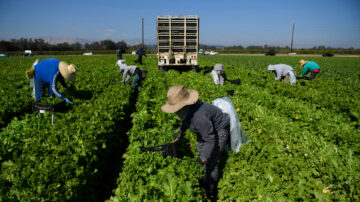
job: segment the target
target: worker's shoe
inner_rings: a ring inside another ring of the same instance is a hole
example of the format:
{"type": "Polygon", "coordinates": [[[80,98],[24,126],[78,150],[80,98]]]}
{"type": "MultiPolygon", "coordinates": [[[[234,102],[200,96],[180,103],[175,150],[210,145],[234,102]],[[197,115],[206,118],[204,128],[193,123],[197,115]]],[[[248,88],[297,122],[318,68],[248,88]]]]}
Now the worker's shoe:
{"type": "Polygon", "coordinates": [[[205,191],[205,195],[208,200],[213,201],[217,201],[217,184],[215,183],[210,183],[212,184],[208,185],[205,191]]]}

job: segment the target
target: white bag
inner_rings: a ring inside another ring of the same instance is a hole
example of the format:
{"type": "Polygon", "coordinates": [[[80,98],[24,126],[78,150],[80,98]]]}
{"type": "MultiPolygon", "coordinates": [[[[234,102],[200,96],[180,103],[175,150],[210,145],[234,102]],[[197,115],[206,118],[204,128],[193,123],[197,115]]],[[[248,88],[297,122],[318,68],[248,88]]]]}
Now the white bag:
{"type": "MultiPolygon", "coordinates": [[[[34,99],[35,97],[35,89],[34,78],[31,78],[30,81],[30,85],[33,89],[31,95],[34,99]]],[[[34,67],[38,64],[39,58],[37,58],[32,65],[32,67],[34,67]]]]}
{"type": "Polygon", "coordinates": [[[30,80],[30,85],[33,89],[31,95],[34,99],[35,97],[35,89],[34,78],[33,78],[31,79],[30,80]]]}
{"type": "Polygon", "coordinates": [[[219,84],[220,83],[219,78],[215,70],[212,70],[210,74],[211,74],[213,81],[215,84],[219,84]]]}
{"type": "Polygon", "coordinates": [[[235,109],[230,98],[226,97],[222,97],[224,98],[218,98],[212,101],[212,104],[216,106],[221,109],[223,113],[227,113],[230,117],[230,134],[231,150],[236,151],[234,152],[239,152],[240,147],[244,144],[246,144],[251,141],[247,138],[247,137],[243,128],[242,127],[235,109]]]}
{"type": "Polygon", "coordinates": [[[289,73],[289,79],[291,84],[295,84],[296,82],[296,77],[294,72],[293,71],[289,71],[288,75],[289,73]]]}

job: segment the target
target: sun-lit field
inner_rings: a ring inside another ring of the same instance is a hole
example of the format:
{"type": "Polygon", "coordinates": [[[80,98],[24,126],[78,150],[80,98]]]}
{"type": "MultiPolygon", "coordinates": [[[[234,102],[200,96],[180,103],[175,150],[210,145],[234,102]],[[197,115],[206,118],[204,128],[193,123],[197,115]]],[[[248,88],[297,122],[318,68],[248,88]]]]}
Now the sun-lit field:
{"type": "MultiPolygon", "coordinates": [[[[325,200],[352,201],[359,200],[360,180],[360,139],[359,135],[360,101],[360,58],[342,58],[304,57],[318,63],[322,69],[315,80],[298,80],[295,86],[275,81],[273,74],[267,72],[267,65],[283,63],[293,66],[298,76],[301,72],[298,62],[302,57],[294,56],[200,56],[200,72],[180,72],[173,70],[162,72],[157,69],[157,56],[149,55],[140,67],[149,71],[140,93],[136,95],[130,86],[120,82],[122,76],[115,65],[116,56],[60,56],[56,58],[75,64],[78,68],[77,80],[71,91],[59,90],[73,101],[66,113],[55,113],[55,123],[51,126],[51,113],[40,114],[31,112],[32,103],[31,88],[24,72],[37,57],[13,57],[0,59],[0,161],[1,165],[0,184],[0,201],[28,200],[33,201],[62,201],[66,200],[83,201],[101,200],[122,201],[203,201],[203,191],[199,186],[198,178],[203,174],[195,154],[196,135],[189,132],[177,145],[179,158],[166,157],[156,152],[140,152],[141,147],[168,143],[173,140],[173,136],[181,121],[173,114],[167,114],[161,111],[160,106],[165,103],[167,90],[174,85],[184,85],[189,89],[197,90],[202,101],[209,102],[220,97],[231,97],[240,120],[251,142],[241,147],[240,152],[224,155],[221,164],[218,197],[219,201],[250,201],[254,200],[293,201],[325,200]],[[213,83],[210,74],[203,74],[204,70],[217,63],[224,63],[227,79],[241,79],[241,85],[235,85],[228,82],[222,87],[213,83]],[[227,94],[232,90],[234,95],[227,94]]],[[[136,56],[124,55],[127,65],[134,64],[136,56]]]]}

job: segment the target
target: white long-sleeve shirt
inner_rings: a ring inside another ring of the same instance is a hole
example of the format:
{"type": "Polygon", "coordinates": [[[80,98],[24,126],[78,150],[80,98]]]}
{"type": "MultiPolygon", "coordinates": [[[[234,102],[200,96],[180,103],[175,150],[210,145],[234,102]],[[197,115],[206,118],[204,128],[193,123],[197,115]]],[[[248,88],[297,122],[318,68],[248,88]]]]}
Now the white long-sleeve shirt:
{"type": "Polygon", "coordinates": [[[125,83],[130,79],[130,76],[134,75],[136,68],[139,68],[136,66],[128,66],[123,64],[123,65],[120,66],[120,72],[123,72],[123,75],[122,82],[126,82],[125,83]]]}
{"type": "Polygon", "coordinates": [[[282,64],[277,64],[275,65],[268,65],[268,71],[275,71],[276,73],[276,75],[275,80],[279,80],[282,76],[286,76],[290,71],[293,71],[293,69],[290,65],[282,64]]]}

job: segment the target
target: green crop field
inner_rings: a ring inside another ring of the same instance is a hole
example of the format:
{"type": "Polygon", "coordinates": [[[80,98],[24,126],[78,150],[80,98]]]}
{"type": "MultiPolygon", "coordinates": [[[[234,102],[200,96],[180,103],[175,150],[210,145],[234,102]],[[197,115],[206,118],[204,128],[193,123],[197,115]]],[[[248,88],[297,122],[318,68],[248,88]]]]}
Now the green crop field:
{"type": "MultiPolygon", "coordinates": [[[[202,101],[209,102],[220,97],[231,97],[240,120],[251,142],[242,146],[239,153],[230,152],[222,157],[218,190],[218,201],[360,201],[360,133],[359,129],[360,107],[360,58],[341,58],[303,57],[318,63],[322,68],[315,80],[298,80],[295,86],[275,81],[274,76],[266,71],[267,65],[282,63],[293,66],[298,76],[301,72],[298,63],[300,56],[199,56],[200,72],[180,72],[172,70],[165,72],[157,70],[157,56],[147,56],[140,67],[149,71],[141,92],[137,96],[129,85],[122,84],[119,68],[114,66],[117,57],[113,56],[61,56],[56,58],[78,66],[77,81],[70,92],[59,89],[74,102],[65,113],[55,113],[55,123],[51,126],[51,114],[31,113],[31,89],[25,75],[25,69],[30,67],[36,58],[14,57],[0,59],[0,165],[0,201],[194,201],[204,201],[204,193],[199,187],[198,179],[203,173],[195,155],[196,135],[189,132],[176,146],[180,155],[176,158],[163,156],[155,152],[140,152],[141,147],[169,143],[181,122],[174,114],[167,114],[161,111],[160,106],[165,103],[167,90],[174,85],[184,85],[189,89],[197,90],[202,101]],[[226,76],[230,79],[241,79],[241,85],[235,85],[228,82],[222,87],[213,83],[210,74],[202,74],[205,69],[217,63],[224,63],[226,76]],[[234,90],[234,95],[228,95],[228,90],[234,90]]],[[[127,65],[135,64],[135,56],[126,55],[127,65]]]]}

